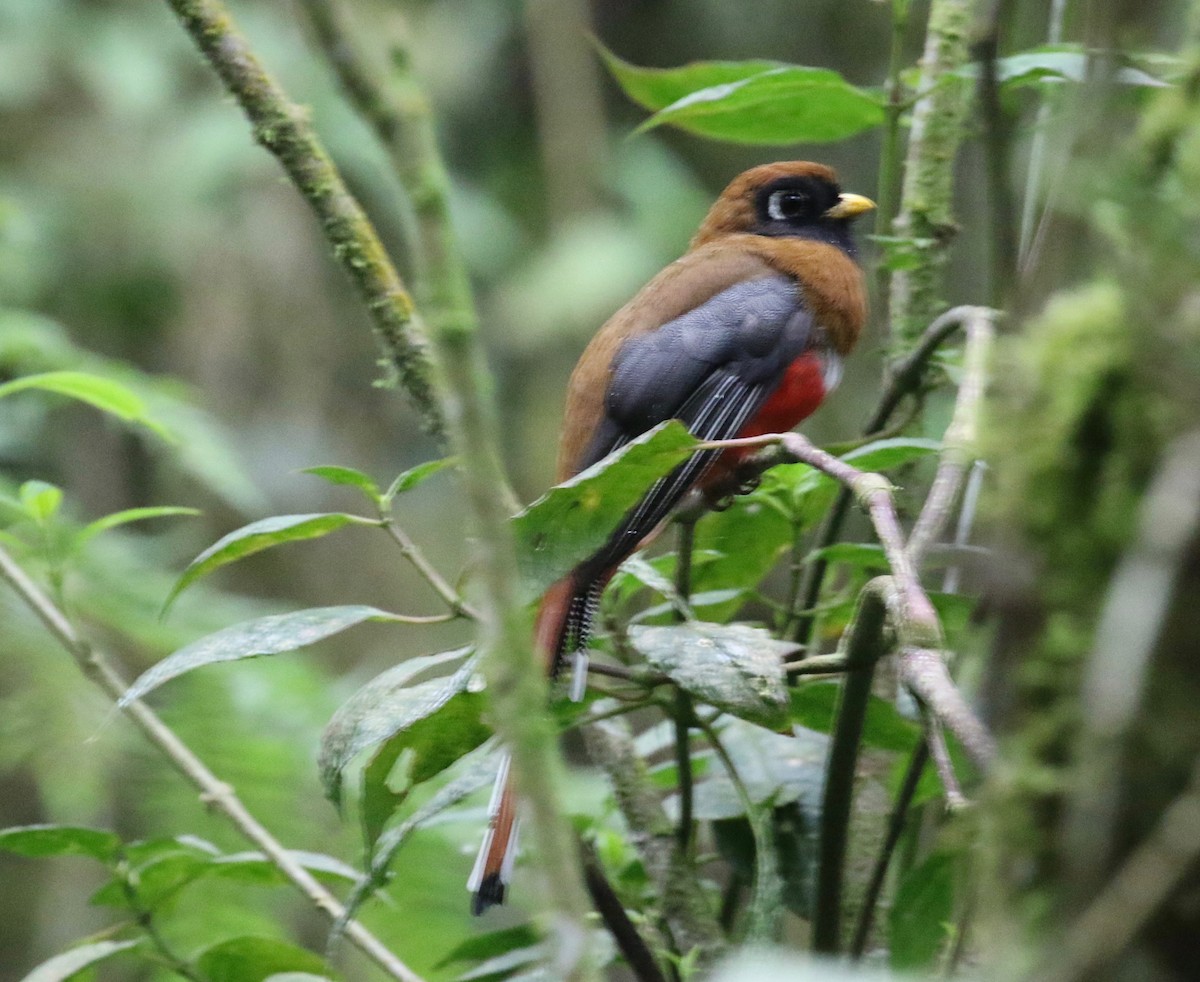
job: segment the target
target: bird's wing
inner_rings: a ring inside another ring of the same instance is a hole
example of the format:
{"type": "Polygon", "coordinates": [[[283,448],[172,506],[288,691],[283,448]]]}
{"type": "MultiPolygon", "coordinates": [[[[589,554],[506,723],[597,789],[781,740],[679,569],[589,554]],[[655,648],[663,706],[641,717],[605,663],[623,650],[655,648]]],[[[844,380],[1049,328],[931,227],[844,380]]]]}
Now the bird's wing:
{"type": "MultiPolygon", "coordinates": [[[[794,281],[780,275],[739,282],[655,331],[626,339],[614,358],[605,399],[603,419],[580,466],[589,466],[654,426],[669,419],[679,419],[699,440],[731,439],[755,416],[789,366],[814,340],[814,322],[794,281]]],[[[586,563],[581,573],[599,575],[622,562],[658,525],[719,456],[719,451],[699,451],[654,485],[627,516],[602,549],[586,563]]]]}

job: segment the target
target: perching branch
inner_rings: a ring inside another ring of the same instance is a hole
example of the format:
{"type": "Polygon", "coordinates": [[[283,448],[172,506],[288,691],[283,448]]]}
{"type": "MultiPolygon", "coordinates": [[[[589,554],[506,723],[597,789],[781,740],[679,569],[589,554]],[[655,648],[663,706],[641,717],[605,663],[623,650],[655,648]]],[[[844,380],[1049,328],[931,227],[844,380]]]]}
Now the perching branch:
{"type": "Polygon", "coordinates": [[[435,434],[442,432],[442,414],[435,395],[426,332],[415,306],[365,212],[345,185],[310,124],[305,110],[291,101],[263,66],[219,0],[166,0],[198,47],[209,61],[251,122],[254,138],[278,159],[294,184],[316,214],[335,257],[353,281],[369,313],[376,332],[400,382],[421,415],[426,429],[435,434]]]}
{"type": "MultiPolygon", "coordinates": [[[[242,836],[259,848],[269,861],[331,921],[337,923],[346,914],[343,905],[303,867],[294,857],[247,809],[231,786],[220,780],[168,726],[141,700],[133,700],[121,707],[123,712],[199,792],[202,802],[224,815],[242,836]]],[[[127,686],[104,656],[80,636],[64,614],[1,546],[0,549],[0,577],[7,582],[73,659],[84,675],[116,702],[125,694],[127,686]]],[[[345,932],[350,941],[388,975],[399,982],[423,982],[418,976],[357,920],[348,921],[345,932]]]]}

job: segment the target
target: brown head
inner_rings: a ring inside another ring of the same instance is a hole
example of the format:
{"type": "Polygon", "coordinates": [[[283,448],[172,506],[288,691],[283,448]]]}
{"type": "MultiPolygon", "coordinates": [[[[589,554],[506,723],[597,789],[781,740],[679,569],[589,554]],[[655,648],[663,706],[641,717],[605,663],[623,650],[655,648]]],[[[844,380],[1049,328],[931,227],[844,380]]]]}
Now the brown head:
{"type": "Polygon", "coordinates": [[[693,250],[721,236],[740,233],[765,236],[809,239],[837,246],[853,257],[856,250],[849,226],[853,219],[874,207],[874,203],[861,196],[842,192],[834,170],[824,165],[806,161],[788,161],[762,165],[743,172],[727,186],[709,212],[691,244],[693,250]]]}

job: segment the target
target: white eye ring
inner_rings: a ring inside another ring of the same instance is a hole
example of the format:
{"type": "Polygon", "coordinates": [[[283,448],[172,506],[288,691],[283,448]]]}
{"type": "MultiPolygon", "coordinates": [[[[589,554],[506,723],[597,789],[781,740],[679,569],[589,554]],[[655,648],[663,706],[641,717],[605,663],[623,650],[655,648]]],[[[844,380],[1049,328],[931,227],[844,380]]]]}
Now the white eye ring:
{"type": "Polygon", "coordinates": [[[775,191],[769,196],[767,207],[768,215],[772,220],[786,221],[796,217],[796,213],[786,214],[783,207],[785,196],[795,199],[797,203],[807,203],[809,197],[803,192],[788,189],[775,191]]]}

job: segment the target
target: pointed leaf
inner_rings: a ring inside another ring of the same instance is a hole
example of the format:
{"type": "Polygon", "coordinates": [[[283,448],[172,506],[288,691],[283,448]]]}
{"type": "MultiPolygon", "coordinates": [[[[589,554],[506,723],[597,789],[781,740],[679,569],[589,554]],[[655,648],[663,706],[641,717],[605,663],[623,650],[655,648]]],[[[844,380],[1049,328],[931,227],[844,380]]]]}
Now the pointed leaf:
{"type": "Polygon", "coordinates": [[[178,595],[197,579],[226,564],[279,544],[316,538],[326,535],[348,524],[378,525],[374,521],[346,513],[316,513],[270,517],[254,522],[226,535],[196,557],[189,565],[173,588],[164,605],[164,611],[168,609],[178,595]]]}
{"type": "Polygon", "coordinates": [[[449,466],[456,466],[458,462],[456,457],[452,456],[422,463],[399,474],[384,494],[383,499],[385,503],[389,503],[398,495],[414,488],[449,466]]]}
{"type": "Polygon", "coordinates": [[[149,417],[145,402],[124,385],[100,376],[78,371],[54,371],[24,376],[0,385],[0,398],[20,392],[34,389],[63,395],[87,403],[100,410],[124,421],[141,424],[166,440],[173,441],[174,437],[166,427],[149,417]]]}
{"type": "MultiPolygon", "coordinates": [[[[911,750],[920,734],[919,726],[901,715],[891,703],[872,695],[870,699],[862,737],[864,744],[880,749],[904,752],[911,750]]],[[[838,682],[814,682],[791,689],[791,717],[793,722],[822,733],[832,732],[840,687],[838,682]]]]}
{"type": "Polygon", "coordinates": [[[936,453],[942,447],[938,441],[920,438],[898,437],[877,440],[845,453],[841,459],[862,470],[881,472],[910,463],[936,453]]]}
{"type": "Polygon", "coordinates": [[[37,857],[67,855],[86,855],[103,862],[109,862],[115,857],[120,847],[120,840],[115,834],[102,830],[76,826],[48,824],[40,824],[6,828],[0,831],[0,849],[27,857],[37,857]]]}
{"type": "Polygon", "coordinates": [[[656,111],[664,108],[696,91],[719,85],[741,81],[775,68],[784,67],[783,63],[765,60],[735,61],[708,61],[694,62],[675,68],[652,68],[636,66],[620,58],[600,45],[596,46],[610,72],[628,97],[645,108],[656,111]]]}
{"type": "Polygon", "coordinates": [[[601,547],[624,516],[657,480],[688,457],[698,442],[678,421],[670,421],[653,429],[570,480],[551,489],[512,520],[518,547],[518,562],[526,595],[531,599],[541,594],[547,587],[601,547]]]}
{"type": "Polygon", "coordinates": [[[25,514],[39,525],[44,524],[56,515],[63,499],[63,491],[56,486],[40,480],[29,480],[20,485],[19,496],[25,514]]]}
{"type": "MultiPolygon", "coordinates": [[[[732,717],[720,729],[721,740],[754,804],[770,803],[776,807],[800,800],[807,811],[819,808],[824,780],[824,771],[829,741],[825,735],[795,726],[792,735],[776,733],[732,717]]],[[[723,766],[719,762],[709,765],[704,779],[695,784],[693,817],[702,820],[727,819],[745,815],[745,809],[723,766]]],[[[678,817],[678,795],[672,795],[664,803],[671,817],[678,817]]]]}
{"type": "MultiPolygon", "coordinates": [[[[285,876],[272,861],[261,852],[247,851],[220,856],[213,861],[210,871],[221,876],[254,883],[288,883],[285,876]]],[[[361,879],[362,873],[340,859],[324,854],[300,850],[288,850],[288,855],[303,868],[316,875],[318,879],[344,881],[355,883],[361,879]]]]}
{"type": "Polygon", "coordinates": [[[779,66],[740,80],[708,86],[682,97],[641,124],[639,132],[667,123],[705,136],[737,142],[757,144],[821,143],[843,139],[882,124],[884,115],[880,96],[849,84],[839,74],[831,70],[796,66],[779,66]]]}
{"type": "Polygon", "coordinates": [[[145,695],[165,682],[193,669],[212,664],[287,652],[308,646],[365,621],[393,621],[395,615],[363,604],[308,609],[286,614],[272,615],[229,627],[200,639],[173,653],[139,676],[119,701],[121,708],[145,695]]]}
{"type": "Polygon", "coordinates": [[[64,982],[90,966],[137,945],[138,941],[103,941],[80,946],[53,957],[35,968],[23,978],[20,982],[64,982]]]}
{"type": "Polygon", "coordinates": [[[393,735],[379,748],[363,770],[361,814],[365,840],[372,847],[387,822],[414,787],[430,779],[480,745],[492,734],[482,720],[485,698],[475,685],[474,662],[467,664],[448,680],[425,683],[407,691],[408,698],[393,724],[393,735]],[[393,771],[403,755],[407,759],[399,790],[393,790],[393,771]]]}
{"type": "Polygon", "coordinates": [[[629,632],[630,641],[652,667],[667,674],[674,682],[697,699],[737,716],[770,728],[776,728],[787,723],[789,702],[783,665],[783,657],[799,649],[797,644],[775,640],[766,630],[741,624],[727,625],[694,622],[673,626],[649,627],[635,626],[629,632]]]}
{"type": "MultiPolygon", "coordinates": [[[[473,648],[465,648],[409,659],[385,671],[362,686],[336,711],[322,734],[318,763],[320,778],[327,796],[337,804],[340,800],[342,772],[349,763],[362,752],[383,742],[395,733],[397,720],[414,701],[412,679],[430,668],[461,660],[469,656],[473,648]]],[[[434,686],[446,680],[435,680],[434,686]]]]}
{"type": "Polygon", "coordinates": [[[947,852],[936,852],[906,874],[897,891],[889,919],[890,964],[894,969],[919,971],[932,968],[939,953],[950,937],[948,926],[953,921],[955,856],[947,852]]]}
{"type": "Polygon", "coordinates": [[[162,517],[183,515],[194,516],[202,514],[198,509],[175,506],[151,506],[124,510],[104,516],[86,525],[77,535],[76,542],[82,544],[96,535],[115,527],[129,523],[162,517]]]}
{"type": "Polygon", "coordinates": [[[210,947],[200,954],[196,962],[197,972],[209,982],[261,982],[271,975],[286,972],[299,972],[322,976],[331,974],[324,960],[311,952],[272,938],[245,936],[224,941],[210,947]]]}
{"type": "Polygon", "coordinates": [[[336,465],[321,465],[302,469],[302,473],[314,475],[336,485],[355,487],[364,493],[368,499],[374,502],[379,502],[381,495],[380,489],[371,477],[355,469],[336,465]]]}

